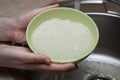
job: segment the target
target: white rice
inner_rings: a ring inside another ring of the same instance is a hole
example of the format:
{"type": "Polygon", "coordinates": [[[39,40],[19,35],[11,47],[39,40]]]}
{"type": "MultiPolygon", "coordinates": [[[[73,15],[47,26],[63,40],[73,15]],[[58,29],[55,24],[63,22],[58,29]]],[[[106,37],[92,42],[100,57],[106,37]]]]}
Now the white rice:
{"type": "Polygon", "coordinates": [[[89,49],[93,43],[92,44],[93,40],[93,37],[89,29],[84,25],[80,23],[75,22],[68,20],[63,20],[55,18],[42,23],[39,27],[36,28],[31,37],[31,42],[33,47],[36,48],[36,52],[44,54],[50,57],[53,61],[58,62],[68,62],[73,60],[73,61],[80,58],[80,56],[84,54],[89,49]]]}

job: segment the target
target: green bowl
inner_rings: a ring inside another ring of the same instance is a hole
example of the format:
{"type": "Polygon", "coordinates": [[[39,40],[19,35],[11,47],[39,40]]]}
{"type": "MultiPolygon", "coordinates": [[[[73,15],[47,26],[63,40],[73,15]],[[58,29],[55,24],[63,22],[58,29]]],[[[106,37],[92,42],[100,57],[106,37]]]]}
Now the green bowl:
{"type": "Polygon", "coordinates": [[[26,37],[28,45],[33,52],[37,53],[41,53],[42,52],[38,52],[35,48],[35,46],[34,48],[31,42],[30,43],[31,35],[32,35],[34,30],[40,25],[44,22],[53,18],[56,18],[64,20],[70,20],[74,22],[82,23],[82,24],[86,25],[91,32],[94,38],[94,43],[86,53],[82,54],[79,58],[71,60],[66,61],[62,60],[63,61],[57,61],[55,60],[51,57],[50,57],[53,62],[63,63],[66,62],[76,62],[84,58],[90,54],[95,48],[98,42],[99,37],[99,33],[96,25],[94,21],[86,14],[78,10],[70,8],[62,7],[58,7],[60,8],[55,8],[44,11],[35,16],[30,22],[27,27],[26,33],[26,37]]]}

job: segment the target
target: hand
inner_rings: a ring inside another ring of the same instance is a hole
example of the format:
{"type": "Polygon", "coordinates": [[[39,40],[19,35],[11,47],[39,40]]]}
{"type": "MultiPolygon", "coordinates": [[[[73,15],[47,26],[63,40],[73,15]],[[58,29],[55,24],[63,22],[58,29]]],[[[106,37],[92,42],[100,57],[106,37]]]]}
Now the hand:
{"type": "MultiPolygon", "coordinates": [[[[22,47],[12,46],[4,45],[0,45],[0,66],[7,67],[15,68],[19,69],[34,70],[41,70],[58,71],[68,71],[75,68],[75,65],[73,63],[57,64],[51,62],[50,58],[44,55],[39,54],[35,54],[31,52],[28,48],[22,47]]],[[[41,12],[47,9],[58,7],[58,4],[54,4],[56,5],[53,5],[42,8],[34,10],[16,19],[12,18],[1,18],[0,21],[0,41],[12,41],[20,43],[22,43],[26,42],[25,35],[25,33],[26,27],[29,22],[34,16],[40,12],[41,12]]]]}
{"type": "Polygon", "coordinates": [[[50,58],[46,57],[48,56],[32,53],[28,48],[20,47],[12,46],[4,45],[0,45],[0,66],[7,67],[15,68],[19,69],[34,70],[42,70],[57,71],[61,71],[59,72],[64,71],[68,71],[75,68],[75,65],[73,63],[59,64],[51,63],[50,58]]]}
{"type": "Polygon", "coordinates": [[[53,4],[55,5],[47,6],[42,8],[36,9],[24,15],[19,17],[19,18],[16,19],[12,18],[5,18],[7,17],[0,18],[0,41],[13,41],[19,43],[21,43],[26,42],[25,37],[25,31],[28,24],[31,19],[37,14],[45,10],[58,7],[60,5],[57,4],[53,4]]]}

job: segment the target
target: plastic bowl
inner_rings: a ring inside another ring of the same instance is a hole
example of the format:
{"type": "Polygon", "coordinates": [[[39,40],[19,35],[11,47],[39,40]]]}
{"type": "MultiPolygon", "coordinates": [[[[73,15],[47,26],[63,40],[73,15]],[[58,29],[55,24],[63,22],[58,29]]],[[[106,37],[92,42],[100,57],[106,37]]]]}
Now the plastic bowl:
{"type": "MultiPolygon", "coordinates": [[[[53,18],[58,18],[64,20],[70,20],[74,22],[78,22],[83,24],[86,25],[91,32],[94,37],[94,44],[92,45],[91,46],[89,50],[85,53],[81,55],[80,56],[79,58],[71,60],[65,61],[64,59],[61,61],[54,60],[54,58],[50,57],[53,62],[63,63],[68,62],[76,62],[84,58],[90,54],[94,49],[96,46],[98,42],[99,37],[99,33],[96,25],[94,21],[86,14],[78,10],[70,8],[62,7],[58,7],[60,8],[55,8],[44,11],[40,13],[33,18],[28,25],[26,33],[26,37],[28,45],[33,52],[37,53],[41,53],[42,52],[37,52],[36,48],[34,47],[33,46],[31,42],[30,43],[31,36],[34,30],[40,25],[44,22],[53,18]]],[[[43,52],[42,54],[44,54],[43,52]]],[[[64,55],[63,53],[62,55],[64,55]]],[[[59,59],[59,56],[58,57],[59,59]]]]}

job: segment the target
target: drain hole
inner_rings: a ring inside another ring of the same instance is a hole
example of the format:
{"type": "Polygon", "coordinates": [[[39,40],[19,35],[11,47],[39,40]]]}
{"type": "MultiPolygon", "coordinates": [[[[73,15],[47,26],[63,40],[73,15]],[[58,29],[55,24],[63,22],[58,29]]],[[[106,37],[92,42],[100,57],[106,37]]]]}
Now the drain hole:
{"type": "Polygon", "coordinates": [[[112,80],[112,79],[105,77],[96,76],[92,76],[87,80],[112,80]]]}
{"type": "Polygon", "coordinates": [[[92,74],[88,74],[82,79],[85,80],[117,80],[117,79],[113,77],[114,76],[100,74],[96,75],[92,74]]]}

